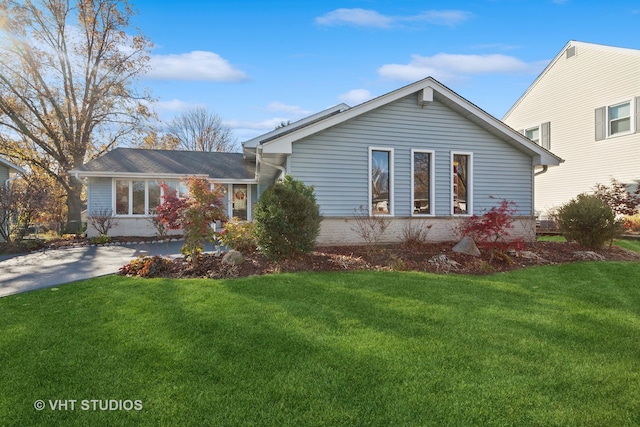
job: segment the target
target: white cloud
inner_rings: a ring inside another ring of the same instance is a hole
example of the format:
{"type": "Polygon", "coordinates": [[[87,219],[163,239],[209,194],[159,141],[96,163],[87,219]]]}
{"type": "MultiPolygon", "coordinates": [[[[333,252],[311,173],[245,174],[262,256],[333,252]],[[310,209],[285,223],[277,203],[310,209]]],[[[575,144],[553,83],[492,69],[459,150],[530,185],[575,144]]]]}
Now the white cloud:
{"type": "Polygon", "coordinates": [[[153,103],[152,107],[157,111],[182,112],[201,107],[206,107],[205,104],[197,103],[190,103],[176,99],[166,101],[158,101],[153,103]]]}
{"type": "Polygon", "coordinates": [[[476,74],[501,74],[524,73],[534,73],[541,70],[548,61],[543,61],[532,63],[527,63],[515,57],[500,54],[482,55],[467,55],[440,53],[430,57],[418,55],[412,55],[411,61],[407,64],[385,64],[377,70],[382,77],[398,80],[410,81],[417,80],[430,76],[443,81],[451,80],[460,77],[476,74]]]}
{"type": "Polygon", "coordinates": [[[320,25],[330,26],[348,24],[359,26],[385,28],[390,27],[394,20],[393,18],[382,15],[375,11],[356,8],[352,9],[341,8],[328,13],[320,17],[316,18],[316,23],[320,25]]]}
{"type": "Polygon", "coordinates": [[[282,112],[290,114],[297,116],[306,116],[311,114],[311,111],[305,110],[299,106],[287,105],[280,102],[274,101],[269,104],[266,109],[270,112],[282,112]]]}
{"type": "Polygon", "coordinates": [[[456,10],[433,10],[422,12],[416,15],[399,16],[383,15],[376,11],[356,8],[350,9],[344,8],[340,8],[316,18],[315,22],[320,25],[327,26],[346,25],[350,25],[362,27],[389,28],[406,23],[426,23],[440,25],[447,25],[451,26],[467,20],[473,15],[469,12],[456,10]]]}
{"type": "Polygon", "coordinates": [[[372,96],[369,90],[363,89],[354,89],[346,93],[339,95],[339,99],[344,102],[350,105],[356,105],[362,103],[371,99],[372,96]]]}
{"type": "Polygon", "coordinates": [[[152,55],[150,62],[151,69],[145,76],[149,78],[167,80],[205,81],[228,82],[238,82],[246,80],[249,77],[242,71],[237,69],[230,65],[228,61],[216,53],[204,51],[194,51],[188,53],[164,55],[152,55]]]}

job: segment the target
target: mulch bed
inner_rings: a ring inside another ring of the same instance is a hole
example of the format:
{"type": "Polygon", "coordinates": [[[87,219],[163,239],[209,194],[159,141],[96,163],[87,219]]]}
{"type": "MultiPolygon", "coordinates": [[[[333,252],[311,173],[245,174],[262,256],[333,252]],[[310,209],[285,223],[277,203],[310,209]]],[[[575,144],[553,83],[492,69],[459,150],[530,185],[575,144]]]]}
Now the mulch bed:
{"type": "Polygon", "coordinates": [[[511,253],[506,257],[496,258],[489,264],[489,254],[485,252],[479,257],[457,253],[452,250],[454,243],[435,243],[407,246],[399,245],[374,248],[368,248],[364,246],[347,246],[318,248],[315,252],[305,255],[293,260],[288,260],[278,263],[269,260],[259,253],[244,254],[245,262],[236,266],[222,264],[222,257],[206,253],[195,265],[182,257],[169,260],[162,270],[154,269],[154,277],[190,278],[201,277],[217,278],[242,277],[282,272],[317,271],[387,270],[398,271],[415,271],[440,273],[487,274],[524,268],[536,265],[548,265],[584,261],[640,261],[640,254],[614,246],[594,251],[586,251],[575,243],[557,242],[537,242],[528,245],[521,251],[511,253]]]}

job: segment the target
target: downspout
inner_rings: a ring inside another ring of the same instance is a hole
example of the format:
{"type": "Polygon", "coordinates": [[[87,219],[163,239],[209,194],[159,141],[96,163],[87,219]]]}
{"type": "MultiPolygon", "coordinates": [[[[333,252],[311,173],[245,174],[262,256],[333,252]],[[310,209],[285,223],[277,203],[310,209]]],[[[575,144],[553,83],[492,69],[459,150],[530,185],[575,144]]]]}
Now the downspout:
{"type": "Polygon", "coordinates": [[[542,170],[534,173],[534,176],[538,176],[543,174],[547,172],[548,168],[548,165],[542,165],[542,170]]]}

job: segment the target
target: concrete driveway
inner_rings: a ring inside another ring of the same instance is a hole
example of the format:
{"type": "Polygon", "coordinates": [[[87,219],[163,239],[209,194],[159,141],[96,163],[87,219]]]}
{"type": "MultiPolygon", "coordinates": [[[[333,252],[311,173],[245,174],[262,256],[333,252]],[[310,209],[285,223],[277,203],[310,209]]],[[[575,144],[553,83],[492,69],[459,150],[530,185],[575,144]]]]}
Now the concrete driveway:
{"type": "MultiPolygon", "coordinates": [[[[138,244],[127,246],[90,246],[49,250],[16,256],[0,258],[0,297],[32,290],[55,286],[75,281],[116,273],[121,267],[140,255],[161,255],[177,257],[181,255],[179,251],[183,244],[182,240],[173,242],[138,244]]],[[[214,250],[208,246],[205,250],[214,250]]]]}

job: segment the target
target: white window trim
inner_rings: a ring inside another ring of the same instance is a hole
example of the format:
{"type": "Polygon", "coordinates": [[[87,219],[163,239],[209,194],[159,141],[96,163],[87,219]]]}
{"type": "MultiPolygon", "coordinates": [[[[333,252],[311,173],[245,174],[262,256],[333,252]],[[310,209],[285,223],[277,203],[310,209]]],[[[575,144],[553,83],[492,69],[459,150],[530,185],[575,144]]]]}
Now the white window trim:
{"type": "Polygon", "coordinates": [[[389,152],[389,200],[391,207],[388,214],[376,214],[380,216],[394,216],[395,209],[394,188],[394,149],[386,147],[369,147],[368,152],[368,211],[370,216],[373,216],[372,207],[372,188],[371,184],[372,180],[372,151],[384,151],[389,152]]]}
{"type": "Polygon", "coordinates": [[[450,152],[449,178],[450,182],[450,212],[452,216],[459,217],[465,217],[473,215],[473,204],[474,200],[473,193],[473,152],[455,151],[450,152]],[[464,155],[469,156],[468,184],[467,193],[469,195],[471,200],[467,200],[467,214],[454,214],[454,183],[452,177],[454,158],[455,155],[464,155]]]}
{"type": "Polygon", "coordinates": [[[606,136],[608,138],[614,138],[631,134],[635,133],[635,106],[634,99],[632,98],[630,99],[611,104],[607,104],[605,108],[605,114],[606,136]],[[629,115],[630,127],[629,131],[614,133],[616,134],[611,134],[611,126],[610,109],[614,107],[620,106],[625,104],[629,104],[629,115]]]}
{"type": "Polygon", "coordinates": [[[434,168],[435,158],[435,151],[431,150],[417,149],[411,149],[411,216],[422,217],[435,216],[435,172],[434,168]],[[415,165],[414,158],[414,153],[425,153],[430,154],[429,175],[430,184],[429,187],[429,213],[424,214],[414,213],[415,200],[414,199],[415,195],[414,190],[414,169],[415,165]]]}

